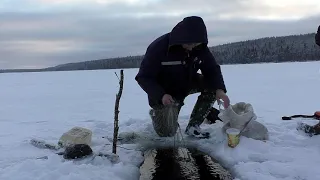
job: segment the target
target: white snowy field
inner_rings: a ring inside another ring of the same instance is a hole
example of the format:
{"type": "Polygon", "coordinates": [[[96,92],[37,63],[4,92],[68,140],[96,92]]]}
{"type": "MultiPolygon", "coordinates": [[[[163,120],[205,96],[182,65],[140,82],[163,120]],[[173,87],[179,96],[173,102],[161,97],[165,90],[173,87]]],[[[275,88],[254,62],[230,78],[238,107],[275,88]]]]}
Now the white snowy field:
{"type": "MultiPolygon", "coordinates": [[[[98,157],[92,162],[82,164],[66,161],[49,150],[39,149],[29,144],[29,140],[33,138],[41,139],[55,144],[62,134],[75,126],[79,126],[91,129],[93,133],[93,150],[97,151],[102,149],[111,152],[111,145],[102,146],[106,143],[111,143],[101,136],[112,136],[115,98],[118,88],[118,80],[114,73],[120,70],[101,70],[96,71],[24,73],[0,74],[0,180],[130,180],[139,179],[139,165],[143,159],[140,152],[132,150],[135,145],[122,145],[128,149],[118,148],[121,162],[113,165],[108,160],[98,157]],[[49,156],[46,160],[35,159],[42,156],[49,156]]],[[[307,122],[314,125],[317,121],[297,119],[290,121],[282,121],[281,117],[296,114],[311,114],[320,109],[320,62],[308,62],[306,63],[260,64],[252,65],[230,65],[222,66],[225,81],[232,104],[242,101],[252,104],[260,122],[266,125],[270,134],[270,141],[262,142],[242,137],[239,145],[233,149],[228,147],[226,142],[220,132],[221,123],[214,125],[203,124],[203,128],[210,130],[214,137],[210,139],[197,141],[198,147],[222,162],[226,167],[236,174],[238,179],[251,180],[314,180],[320,179],[320,136],[310,137],[296,130],[297,122],[307,122]]],[[[147,96],[134,79],[138,69],[124,70],[125,79],[123,95],[120,102],[120,132],[134,131],[143,133],[154,134],[148,112],[147,96]]],[[[187,124],[189,116],[198,94],[187,97],[181,113],[179,122],[183,131],[187,124]]]]}

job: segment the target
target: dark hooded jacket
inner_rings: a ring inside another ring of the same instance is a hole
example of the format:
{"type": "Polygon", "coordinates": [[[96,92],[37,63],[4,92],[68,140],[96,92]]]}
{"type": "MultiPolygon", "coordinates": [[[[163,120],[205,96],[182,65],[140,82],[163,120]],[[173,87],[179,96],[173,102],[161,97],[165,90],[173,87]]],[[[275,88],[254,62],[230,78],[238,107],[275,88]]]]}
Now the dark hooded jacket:
{"type": "Polygon", "coordinates": [[[200,69],[206,83],[206,87],[213,91],[221,89],[227,92],[221,71],[220,66],[217,62],[207,46],[208,42],[206,26],[202,18],[195,16],[185,18],[174,27],[172,31],[159,37],[152,42],[148,47],[141,63],[139,71],[135,78],[138,83],[144,91],[148,94],[149,104],[152,107],[161,103],[162,98],[164,94],[170,94],[175,99],[183,101],[190,91],[191,83],[197,74],[197,71],[200,69]],[[203,43],[189,52],[180,45],[185,43],[203,43]]]}
{"type": "Polygon", "coordinates": [[[318,46],[320,46],[320,27],[319,25],[318,30],[315,36],[315,41],[318,46]]]}

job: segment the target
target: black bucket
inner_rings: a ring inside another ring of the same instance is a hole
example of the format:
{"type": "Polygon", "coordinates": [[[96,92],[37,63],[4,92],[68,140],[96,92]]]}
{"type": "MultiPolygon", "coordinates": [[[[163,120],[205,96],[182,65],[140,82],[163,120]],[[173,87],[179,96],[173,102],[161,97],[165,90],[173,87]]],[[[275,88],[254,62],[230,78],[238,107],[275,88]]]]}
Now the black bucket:
{"type": "Polygon", "coordinates": [[[145,151],[144,156],[144,161],[140,169],[140,180],[232,180],[233,178],[229,172],[210,156],[194,148],[174,147],[168,148],[157,148],[145,151]]]}

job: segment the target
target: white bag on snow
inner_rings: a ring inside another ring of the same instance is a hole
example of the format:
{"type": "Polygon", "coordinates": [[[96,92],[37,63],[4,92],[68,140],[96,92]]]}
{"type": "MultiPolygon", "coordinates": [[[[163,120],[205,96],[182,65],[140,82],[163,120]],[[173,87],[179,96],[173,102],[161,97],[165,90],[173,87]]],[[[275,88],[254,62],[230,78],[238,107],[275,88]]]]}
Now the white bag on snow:
{"type": "Polygon", "coordinates": [[[225,126],[221,127],[224,134],[228,128],[235,128],[240,130],[240,131],[244,128],[246,123],[252,118],[252,119],[248,124],[244,131],[243,130],[242,136],[258,140],[268,140],[269,137],[267,128],[262,124],[261,123],[256,121],[257,117],[255,113],[251,104],[243,102],[238,102],[237,104],[231,105],[226,109],[220,110],[219,117],[223,122],[225,126]]]}

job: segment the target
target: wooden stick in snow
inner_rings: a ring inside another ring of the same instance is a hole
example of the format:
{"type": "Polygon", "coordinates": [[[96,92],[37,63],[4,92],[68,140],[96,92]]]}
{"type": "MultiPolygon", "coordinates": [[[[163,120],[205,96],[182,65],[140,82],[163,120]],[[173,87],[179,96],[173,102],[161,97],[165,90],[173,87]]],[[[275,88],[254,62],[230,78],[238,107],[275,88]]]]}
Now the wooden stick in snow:
{"type": "Polygon", "coordinates": [[[113,148],[112,153],[116,154],[117,141],[118,137],[118,132],[119,128],[118,123],[119,122],[118,117],[120,115],[118,115],[120,111],[119,110],[119,105],[120,99],[122,95],[123,87],[123,81],[124,77],[123,70],[121,70],[120,73],[120,80],[118,76],[119,82],[120,85],[118,94],[116,96],[115,108],[114,113],[115,111],[114,122],[114,127],[113,144],[113,148]]]}

